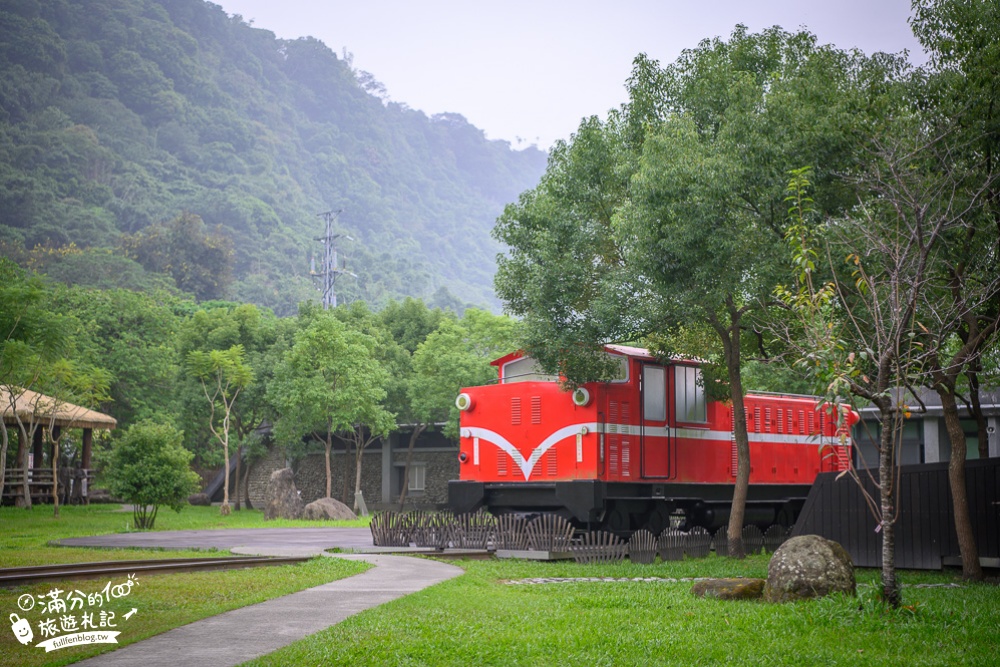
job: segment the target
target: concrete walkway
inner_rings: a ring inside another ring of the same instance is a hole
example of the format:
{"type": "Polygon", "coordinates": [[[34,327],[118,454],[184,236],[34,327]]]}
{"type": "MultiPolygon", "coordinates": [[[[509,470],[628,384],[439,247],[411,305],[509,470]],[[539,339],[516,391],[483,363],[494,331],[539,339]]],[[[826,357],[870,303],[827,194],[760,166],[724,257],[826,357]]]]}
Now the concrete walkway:
{"type": "MultiPolygon", "coordinates": [[[[328,556],[373,563],[375,567],[361,574],[191,623],[103,655],[76,663],[81,666],[204,667],[228,667],[264,655],[335,624],[352,615],[462,574],[463,570],[455,566],[425,559],[373,554],[324,554],[328,556]]],[[[158,538],[173,548],[214,546],[249,555],[311,555],[322,553],[332,536],[341,547],[359,537],[355,535],[313,535],[320,544],[312,543],[301,532],[314,529],[262,529],[272,534],[266,540],[262,534],[251,536],[205,536],[200,533],[244,533],[257,531],[175,531],[170,539],[158,538]],[[222,546],[219,541],[239,543],[222,546]]],[[[148,546],[140,543],[151,535],[132,534],[62,540],[64,544],[81,545],[82,541],[92,542],[86,546],[148,546]],[[122,541],[122,537],[134,537],[133,541],[122,541]]],[[[352,531],[356,529],[315,529],[325,531],[352,531]]]]}

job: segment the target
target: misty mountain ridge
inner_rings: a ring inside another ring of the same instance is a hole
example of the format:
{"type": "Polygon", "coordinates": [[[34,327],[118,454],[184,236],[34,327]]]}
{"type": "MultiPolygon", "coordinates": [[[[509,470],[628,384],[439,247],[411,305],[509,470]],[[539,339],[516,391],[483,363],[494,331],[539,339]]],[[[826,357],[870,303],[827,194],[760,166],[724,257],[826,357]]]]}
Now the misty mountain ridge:
{"type": "Polygon", "coordinates": [[[409,296],[497,307],[491,283],[499,247],[489,234],[504,205],[537,183],[545,168],[546,154],[534,147],[514,151],[506,141],[491,141],[458,113],[428,115],[388,99],[377,80],[311,37],[286,41],[202,0],[7,0],[0,13],[0,249],[64,281],[140,288],[170,284],[199,296],[253,302],[290,315],[299,301],[318,296],[308,275],[311,256],[321,259],[322,211],[341,210],[336,230],[354,238],[341,241],[340,254],[357,278],[343,277],[336,285],[342,300],[362,299],[377,307],[388,299],[409,296]]]}

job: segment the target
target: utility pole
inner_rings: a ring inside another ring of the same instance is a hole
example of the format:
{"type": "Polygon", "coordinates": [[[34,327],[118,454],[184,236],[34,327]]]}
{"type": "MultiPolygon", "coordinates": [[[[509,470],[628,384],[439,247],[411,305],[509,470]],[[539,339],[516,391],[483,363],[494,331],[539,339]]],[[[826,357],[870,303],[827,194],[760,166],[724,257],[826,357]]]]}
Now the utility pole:
{"type": "Polygon", "coordinates": [[[334,222],[342,211],[343,210],[329,211],[317,215],[325,220],[325,235],[314,239],[322,242],[324,246],[324,256],[321,271],[317,272],[315,266],[315,259],[311,263],[310,275],[316,278],[323,277],[322,300],[324,309],[337,308],[337,298],[335,290],[335,282],[337,277],[342,274],[346,274],[356,278],[356,274],[338,267],[337,239],[344,238],[353,241],[353,238],[346,234],[334,233],[333,228],[334,222]]]}

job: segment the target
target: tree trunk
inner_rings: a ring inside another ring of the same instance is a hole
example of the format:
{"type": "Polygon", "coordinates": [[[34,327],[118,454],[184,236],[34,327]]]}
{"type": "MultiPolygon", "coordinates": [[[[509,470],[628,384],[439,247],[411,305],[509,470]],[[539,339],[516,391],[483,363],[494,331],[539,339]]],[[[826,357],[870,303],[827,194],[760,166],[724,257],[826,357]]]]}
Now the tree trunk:
{"type": "Polygon", "coordinates": [[[220,509],[220,514],[225,516],[231,514],[231,509],[229,501],[230,467],[230,462],[228,444],[228,429],[226,429],[226,435],[223,441],[224,457],[224,499],[220,509]]]}
{"type": "Polygon", "coordinates": [[[882,535],[882,599],[893,608],[898,608],[901,603],[900,589],[896,579],[894,531],[895,511],[895,465],[894,456],[896,423],[900,416],[895,408],[890,406],[880,406],[882,419],[882,428],[880,436],[879,477],[880,501],[880,527],[882,535]]]}
{"type": "Polygon", "coordinates": [[[741,559],[745,557],[745,550],[742,538],[742,533],[750,474],[750,454],[741,377],[740,326],[741,312],[737,311],[729,298],[730,327],[724,328],[716,321],[711,322],[722,340],[731,398],[733,405],[733,429],[737,450],[737,472],[733,492],[733,497],[727,530],[728,554],[731,558],[741,559]]]}
{"type": "Polygon", "coordinates": [[[240,489],[241,487],[241,474],[242,444],[237,449],[236,457],[235,484],[234,490],[235,500],[235,506],[234,508],[237,512],[242,510],[240,489]]]}
{"type": "Polygon", "coordinates": [[[253,506],[250,499],[249,492],[249,477],[252,467],[249,459],[244,472],[243,487],[245,505],[248,510],[252,510],[253,506]]]}
{"type": "Polygon", "coordinates": [[[984,459],[989,457],[989,441],[986,418],[982,411],[979,380],[978,373],[980,365],[979,358],[972,362],[972,366],[967,371],[967,375],[969,380],[970,390],[971,415],[974,417],[977,426],[978,454],[980,459],[984,459]]]}
{"type": "Polygon", "coordinates": [[[332,498],[332,465],[331,461],[332,447],[332,435],[328,429],[325,444],[325,461],[326,483],[326,498],[332,498]]]}
{"type": "Polygon", "coordinates": [[[51,465],[53,477],[52,487],[53,515],[54,518],[59,518],[58,470],[59,455],[58,440],[60,433],[55,429],[50,430],[51,448],[51,465]]]}
{"type": "Polygon", "coordinates": [[[32,433],[30,438],[26,430],[19,426],[19,437],[24,446],[19,446],[19,462],[22,472],[22,495],[18,506],[27,509],[32,509],[32,502],[29,483],[30,459],[28,454],[28,450],[34,434],[32,433]]]}
{"type": "Polygon", "coordinates": [[[951,448],[948,471],[948,476],[953,506],[953,515],[962,561],[963,579],[979,581],[983,579],[983,572],[980,562],[969,510],[965,476],[966,446],[965,435],[960,422],[956,400],[954,394],[944,387],[938,384],[937,391],[941,399],[944,419],[950,442],[951,448]]]}
{"type": "Polygon", "coordinates": [[[359,510],[359,506],[357,498],[357,494],[361,489],[362,470],[363,460],[363,449],[360,445],[360,443],[356,443],[355,447],[356,465],[356,470],[354,496],[353,510],[355,513],[359,510]]]}
{"type": "Polygon", "coordinates": [[[0,418],[0,500],[2,500],[2,495],[5,488],[6,480],[6,473],[7,457],[10,440],[10,435],[6,423],[0,418]]]}
{"type": "Polygon", "coordinates": [[[403,512],[405,502],[408,490],[408,484],[409,474],[411,466],[412,456],[415,444],[420,435],[426,428],[426,424],[421,423],[416,425],[412,434],[409,440],[406,460],[399,499],[399,506],[398,511],[403,512]]]}

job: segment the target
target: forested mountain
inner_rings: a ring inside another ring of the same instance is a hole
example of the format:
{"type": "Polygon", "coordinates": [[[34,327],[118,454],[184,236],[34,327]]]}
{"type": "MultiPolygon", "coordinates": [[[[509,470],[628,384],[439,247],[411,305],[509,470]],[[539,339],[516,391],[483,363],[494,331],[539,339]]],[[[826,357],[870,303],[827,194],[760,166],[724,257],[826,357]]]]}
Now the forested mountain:
{"type": "Polygon", "coordinates": [[[515,152],[507,142],[492,141],[457,113],[430,116],[384,99],[378,82],[313,38],[282,40],[203,0],[2,0],[0,7],[0,234],[1,251],[65,281],[139,288],[167,283],[204,299],[227,298],[269,306],[280,314],[293,314],[297,301],[317,296],[308,276],[310,254],[322,257],[320,212],[342,209],[337,229],[355,238],[340,247],[356,277],[338,281],[338,293],[377,304],[401,295],[455,297],[458,301],[493,306],[492,284],[497,246],[488,234],[503,205],[537,183],[547,156],[535,148],[515,152]]]}

